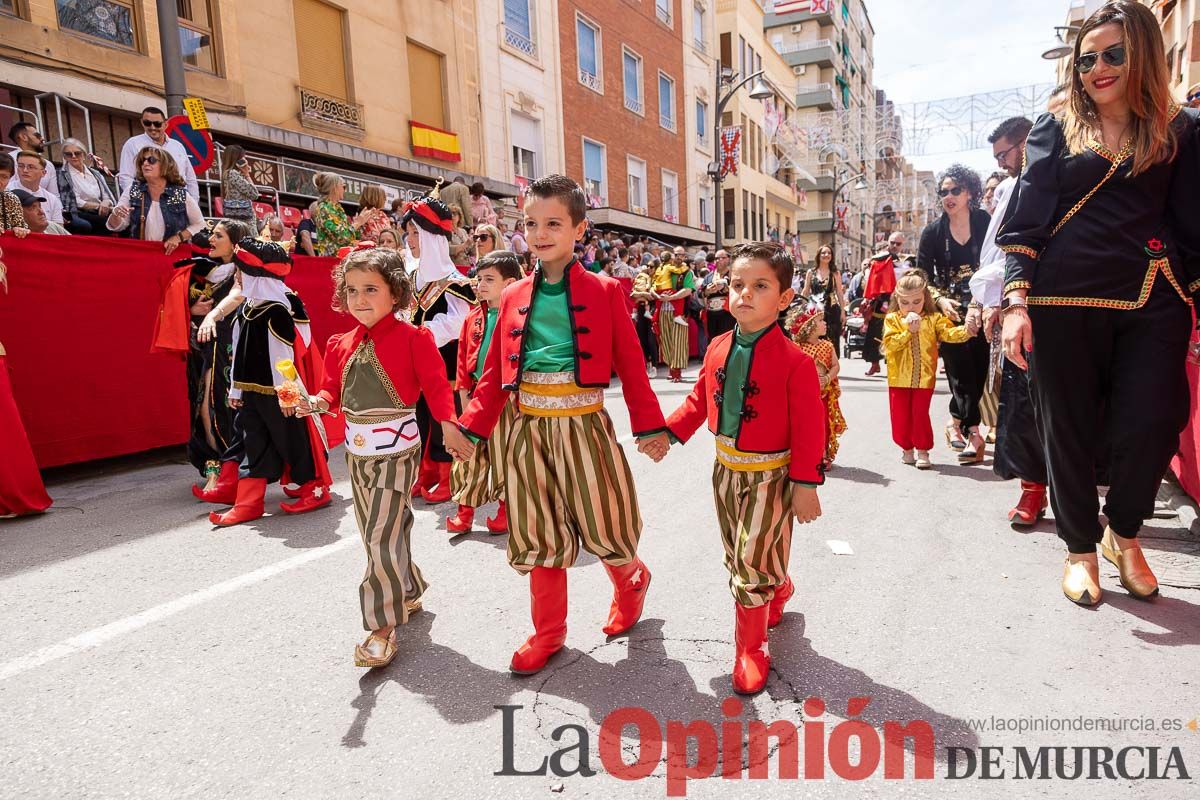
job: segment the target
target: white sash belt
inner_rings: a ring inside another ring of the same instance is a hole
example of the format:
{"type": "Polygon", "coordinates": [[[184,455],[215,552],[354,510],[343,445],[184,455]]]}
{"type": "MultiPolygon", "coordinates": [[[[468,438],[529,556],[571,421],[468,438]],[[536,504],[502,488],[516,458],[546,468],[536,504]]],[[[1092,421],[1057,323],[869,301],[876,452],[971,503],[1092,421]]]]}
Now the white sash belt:
{"type": "Polygon", "coordinates": [[[352,421],[348,414],[346,418],[346,449],[351,455],[359,457],[385,457],[399,454],[421,446],[421,438],[415,413],[408,412],[389,419],[377,419],[364,423],[352,421]]]}

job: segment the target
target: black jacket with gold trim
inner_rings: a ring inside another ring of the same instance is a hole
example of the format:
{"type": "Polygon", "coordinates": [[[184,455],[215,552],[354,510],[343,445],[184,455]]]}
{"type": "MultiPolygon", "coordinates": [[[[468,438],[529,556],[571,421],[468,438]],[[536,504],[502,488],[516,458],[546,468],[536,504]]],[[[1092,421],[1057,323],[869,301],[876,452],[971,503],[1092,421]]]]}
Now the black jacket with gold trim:
{"type": "Polygon", "coordinates": [[[458,343],[462,328],[471,308],[478,303],[474,290],[467,279],[459,276],[452,276],[448,279],[427,284],[416,296],[412,316],[412,324],[418,327],[427,327],[433,334],[446,367],[447,378],[453,383],[457,373],[458,343]],[[456,297],[466,305],[452,304],[447,297],[456,297]]]}
{"type": "Polygon", "coordinates": [[[1200,111],[1176,108],[1171,124],[1179,145],[1174,160],[1157,164],[1137,175],[1130,175],[1132,159],[1128,146],[1117,154],[1093,140],[1082,153],[1070,155],[1061,122],[1048,113],[1040,116],[1027,139],[1024,170],[1018,180],[997,242],[1006,254],[1005,291],[1027,288],[1030,304],[1098,307],[1125,310],[1143,306],[1160,272],[1186,301],[1200,291],[1200,146],[1200,111]]]}
{"type": "Polygon", "coordinates": [[[299,297],[290,291],[286,294],[291,307],[275,302],[252,305],[244,303],[238,308],[236,320],[238,331],[234,341],[234,353],[231,384],[238,390],[272,394],[277,383],[274,368],[275,356],[283,352],[290,358],[297,334],[296,323],[308,323],[308,316],[299,297]],[[283,346],[276,346],[272,353],[272,340],[283,346]]]}

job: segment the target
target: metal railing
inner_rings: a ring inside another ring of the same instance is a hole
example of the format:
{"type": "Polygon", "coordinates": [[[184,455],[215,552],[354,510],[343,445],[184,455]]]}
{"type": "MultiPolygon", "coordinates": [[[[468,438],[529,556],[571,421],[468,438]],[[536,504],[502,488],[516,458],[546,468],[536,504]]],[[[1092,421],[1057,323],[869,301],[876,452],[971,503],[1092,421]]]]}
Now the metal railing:
{"type": "Polygon", "coordinates": [[[301,105],[300,117],[304,120],[311,121],[326,125],[331,125],[342,128],[351,128],[361,132],[365,130],[362,105],[318,93],[303,87],[298,87],[301,105]]]}
{"type": "Polygon", "coordinates": [[[643,114],[643,104],[641,100],[637,98],[626,96],[624,102],[625,108],[637,114],[643,114]]]}
{"type": "Polygon", "coordinates": [[[579,81],[585,86],[598,92],[602,91],[600,79],[597,75],[587,72],[581,68],[579,71],[579,81]]]}
{"type": "Polygon", "coordinates": [[[504,25],[504,43],[508,46],[532,58],[537,59],[537,44],[530,38],[504,25]]]}
{"type": "Polygon", "coordinates": [[[672,115],[664,114],[660,112],[660,126],[673,132],[676,130],[675,119],[672,115]]]}
{"type": "Polygon", "coordinates": [[[784,42],[778,49],[779,54],[786,54],[822,48],[834,48],[834,43],[828,39],[818,39],[818,40],[794,42],[784,42]]]}

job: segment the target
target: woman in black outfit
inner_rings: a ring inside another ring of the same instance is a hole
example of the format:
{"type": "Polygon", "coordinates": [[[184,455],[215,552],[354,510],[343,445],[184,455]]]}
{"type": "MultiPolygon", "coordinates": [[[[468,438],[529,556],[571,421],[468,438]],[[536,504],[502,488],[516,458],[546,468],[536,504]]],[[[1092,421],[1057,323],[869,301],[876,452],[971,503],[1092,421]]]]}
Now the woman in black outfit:
{"type": "MultiPolygon", "coordinates": [[[[968,281],[980,265],[980,255],[990,221],[989,215],[979,207],[982,195],[981,179],[975,171],[955,163],[940,176],[938,193],[944,209],[943,216],[925,228],[921,235],[916,265],[929,276],[939,311],[959,322],[965,309],[973,302],[968,281]]],[[[989,346],[976,325],[969,323],[973,337],[964,343],[942,345],[941,351],[952,396],[949,407],[952,420],[946,427],[947,440],[952,448],[959,451],[959,463],[977,464],[982,462],[986,445],[979,433],[980,403],[987,377],[989,346]]]]}
{"type": "Polygon", "coordinates": [[[1194,302],[1200,283],[1200,135],[1197,110],[1180,108],[1171,101],[1162,38],[1155,16],[1146,6],[1124,0],[1106,4],[1084,22],[1076,42],[1068,105],[1061,118],[1043,114],[1028,137],[1025,162],[999,242],[1007,257],[1003,335],[1006,356],[1018,366],[1031,368],[1031,384],[1047,462],[1050,493],[1058,534],[1068,548],[1061,589],[1072,602],[1089,606],[1100,600],[1096,544],[1119,571],[1121,584],[1136,598],[1149,599],[1159,588],[1136,539],[1143,520],[1151,516],[1157,489],[1175,451],[1190,408],[1185,368],[1194,302]],[[1109,524],[1101,528],[1096,487],[1097,442],[1106,441],[1110,486],[1103,511],[1109,524]]]}
{"type": "Polygon", "coordinates": [[[846,296],[842,284],[841,275],[834,265],[832,248],[828,245],[822,245],[817,252],[814,267],[806,272],[802,295],[823,308],[827,331],[826,337],[832,342],[836,358],[841,358],[841,337],[846,296]]]}

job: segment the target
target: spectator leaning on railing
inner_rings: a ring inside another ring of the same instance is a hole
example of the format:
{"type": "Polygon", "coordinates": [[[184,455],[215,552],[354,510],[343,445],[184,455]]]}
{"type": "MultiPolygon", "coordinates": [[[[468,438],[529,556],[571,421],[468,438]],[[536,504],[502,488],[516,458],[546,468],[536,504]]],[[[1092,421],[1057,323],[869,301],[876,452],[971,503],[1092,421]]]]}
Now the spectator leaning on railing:
{"type": "Polygon", "coordinates": [[[98,170],[87,165],[87,151],[80,139],[68,138],[62,143],[63,167],[58,172],[59,196],[62,203],[64,223],[70,232],[77,234],[107,236],[111,234],[105,223],[116,201],[104,177],[98,170]]]}
{"type": "Polygon", "coordinates": [[[253,202],[259,198],[259,190],[252,181],[250,167],[243,148],[238,145],[229,145],[223,151],[221,161],[221,188],[223,212],[225,217],[246,223],[257,230],[256,217],[253,202]]]}
{"type": "Polygon", "coordinates": [[[322,256],[335,256],[340,248],[354,244],[358,238],[358,229],[361,225],[360,221],[350,222],[341,203],[345,193],[345,180],[335,173],[329,172],[319,172],[314,175],[313,182],[321,198],[310,206],[310,214],[314,223],[317,236],[315,245],[316,254],[322,256]]]}
{"type": "Polygon", "coordinates": [[[141,124],[145,133],[131,137],[122,146],[118,179],[119,188],[123,192],[141,175],[134,162],[145,147],[152,146],[165,150],[171,155],[188,193],[195,201],[199,202],[199,190],[197,178],[186,151],[181,143],[168,137],[165,130],[166,118],[162,110],[155,107],[149,107],[143,110],[141,117],[141,124]]]}
{"type": "Polygon", "coordinates": [[[124,190],[107,223],[109,229],[115,231],[129,229],[132,238],[150,241],[163,241],[165,253],[169,254],[205,227],[205,222],[197,203],[186,191],[183,179],[170,155],[158,147],[144,147],[135,157],[134,166],[139,177],[124,190]]]}
{"type": "Polygon", "coordinates": [[[45,211],[51,222],[63,224],[63,208],[57,194],[45,189],[43,183],[47,170],[48,161],[37,151],[20,151],[16,157],[17,174],[10,180],[7,188],[11,190],[24,189],[32,195],[45,197],[45,211]]]}

